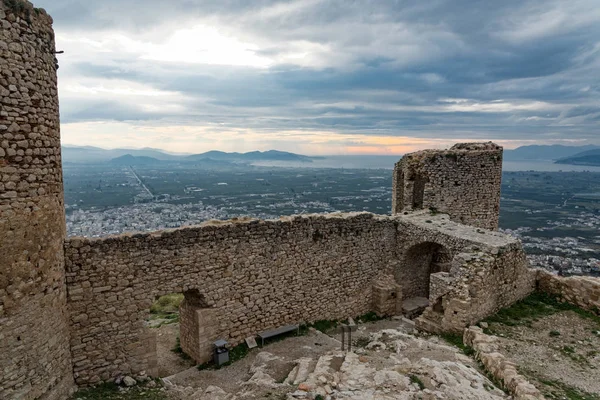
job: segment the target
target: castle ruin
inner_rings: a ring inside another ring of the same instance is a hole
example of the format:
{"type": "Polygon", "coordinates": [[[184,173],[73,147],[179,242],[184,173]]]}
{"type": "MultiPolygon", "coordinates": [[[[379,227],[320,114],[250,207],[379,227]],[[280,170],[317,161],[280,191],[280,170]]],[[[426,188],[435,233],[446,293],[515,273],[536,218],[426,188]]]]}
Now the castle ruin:
{"type": "MultiPolygon", "coordinates": [[[[181,347],[199,362],[209,360],[212,341],[222,338],[235,345],[258,332],[287,324],[302,324],[324,319],[341,319],[374,311],[381,315],[400,314],[403,300],[417,297],[428,298],[429,306],[416,321],[421,330],[457,332],[534,291],[540,273],[529,268],[519,240],[497,232],[502,158],[502,148],[492,143],[459,144],[447,151],[428,150],[406,155],[394,169],[392,216],[359,213],[294,216],[265,221],[253,219],[208,222],[198,226],[150,233],[127,234],[97,239],[66,237],[63,200],[55,48],[52,20],[44,11],[22,1],[6,3],[0,0],[0,321],[0,399],[65,399],[79,386],[92,385],[123,374],[156,373],[155,337],[145,324],[151,304],[160,295],[177,292],[186,295],[181,310],[181,347]]],[[[566,291],[576,298],[583,293],[552,281],[559,278],[543,275],[544,286],[566,291]]],[[[585,290],[593,291],[590,306],[597,306],[600,289],[596,283],[586,284],[585,290]]]]}

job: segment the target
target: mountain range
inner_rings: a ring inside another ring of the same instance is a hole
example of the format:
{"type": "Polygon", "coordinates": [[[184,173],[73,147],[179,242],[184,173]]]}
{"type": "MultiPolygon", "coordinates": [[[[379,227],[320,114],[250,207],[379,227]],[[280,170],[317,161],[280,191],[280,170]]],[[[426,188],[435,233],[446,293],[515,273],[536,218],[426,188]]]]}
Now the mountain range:
{"type": "Polygon", "coordinates": [[[559,159],[554,163],[561,164],[579,165],[594,166],[600,166],[600,149],[591,149],[593,150],[584,151],[571,156],[559,159]]]}
{"type": "MultiPolygon", "coordinates": [[[[327,157],[314,157],[293,153],[274,150],[264,151],[254,151],[245,153],[217,151],[215,150],[197,154],[172,153],[154,148],[130,149],[105,149],[88,146],[81,147],[63,146],[62,150],[63,162],[68,163],[105,163],[109,162],[116,165],[148,165],[171,162],[184,163],[221,164],[247,164],[255,162],[278,162],[311,163],[315,160],[327,157]]],[[[523,146],[513,150],[504,150],[504,161],[553,161],[560,164],[595,165],[600,165],[600,146],[589,145],[583,146],[541,145],[533,145],[529,146],[523,146]]]]}
{"type": "Polygon", "coordinates": [[[249,163],[259,161],[285,161],[309,163],[320,157],[311,157],[293,153],[273,150],[265,151],[254,151],[245,153],[213,151],[197,154],[175,154],[152,148],[134,149],[105,149],[88,146],[80,147],[62,146],[62,155],[64,163],[109,163],[119,165],[146,165],[169,162],[190,163],[204,162],[235,163],[249,163]]]}
{"type": "Polygon", "coordinates": [[[581,146],[548,145],[547,145],[531,145],[519,147],[513,150],[504,150],[504,161],[511,161],[545,160],[553,161],[570,157],[585,151],[600,149],[600,146],[589,145],[581,146]]]}

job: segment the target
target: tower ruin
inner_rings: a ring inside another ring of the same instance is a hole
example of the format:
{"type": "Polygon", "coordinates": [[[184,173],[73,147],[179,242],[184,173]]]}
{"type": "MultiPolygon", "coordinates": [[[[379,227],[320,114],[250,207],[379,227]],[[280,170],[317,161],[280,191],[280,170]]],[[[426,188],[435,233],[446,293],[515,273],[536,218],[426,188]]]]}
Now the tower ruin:
{"type": "Polygon", "coordinates": [[[0,0],[0,244],[0,382],[0,399],[62,399],[68,396],[74,388],[70,350],[63,249],[66,232],[63,200],[55,46],[52,19],[44,10],[35,8],[29,2],[0,0]]]}
{"type": "Polygon", "coordinates": [[[490,142],[486,143],[464,143],[458,144],[447,150],[425,150],[407,154],[395,165],[393,176],[392,203],[392,214],[421,209],[448,214],[453,221],[491,230],[497,230],[500,204],[500,189],[502,173],[502,147],[490,142]]]}

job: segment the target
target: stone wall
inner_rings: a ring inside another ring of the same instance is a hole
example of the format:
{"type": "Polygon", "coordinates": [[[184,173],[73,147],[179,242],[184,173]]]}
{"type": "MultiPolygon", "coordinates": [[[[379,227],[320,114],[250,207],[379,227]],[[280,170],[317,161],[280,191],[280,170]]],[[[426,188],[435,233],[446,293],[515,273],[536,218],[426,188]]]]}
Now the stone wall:
{"type": "Polygon", "coordinates": [[[65,228],[61,166],[55,49],[52,20],[45,12],[24,1],[7,2],[0,0],[0,303],[0,399],[62,399],[68,396],[74,387],[69,345],[68,317],[66,311],[66,291],[64,279],[64,258],[63,247],[65,228]]]}
{"type": "MultiPolygon", "coordinates": [[[[536,272],[528,268],[528,263],[520,241],[495,231],[489,231],[452,223],[446,220],[445,216],[440,217],[434,216],[424,222],[429,225],[438,232],[451,234],[458,238],[469,239],[473,245],[464,247],[459,253],[449,248],[451,261],[448,271],[433,272],[430,278],[429,289],[429,299],[430,305],[417,320],[417,327],[432,332],[454,331],[458,333],[468,326],[529,295],[536,288],[536,272]]],[[[416,224],[423,224],[422,219],[406,216],[416,224]]],[[[434,243],[443,245],[443,241],[433,240],[434,243]]]]}
{"type": "Polygon", "coordinates": [[[542,291],[557,296],[563,300],[587,310],[593,311],[600,316],[600,278],[588,277],[561,277],[540,269],[541,270],[537,270],[538,288],[542,291]]]}
{"type": "Polygon", "coordinates": [[[354,317],[373,310],[376,303],[381,305],[377,311],[389,312],[404,289],[394,285],[409,286],[422,275],[419,269],[405,262],[404,252],[420,243],[433,242],[446,249],[450,257],[474,246],[484,253],[515,244],[516,240],[496,232],[479,233],[476,229],[451,222],[447,217],[414,214],[391,217],[361,213],[292,217],[268,221],[249,220],[208,223],[200,226],[147,234],[124,235],[100,239],[69,238],[65,245],[69,310],[71,318],[71,340],[75,377],[78,384],[92,384],[125,373],[152,372],[155,355],[144,320],[153,301],[161,295],[182,292],[186,294],[182,324],[195,318],[198,322],[182,329],[184,338],[200,331],[201,340],[190,339],[191,347],[203,348],[202,354],[194,355],[197,359],[210,357],[211,343],[220,337],[235,345],[261,331],[288,324],[354,317]],[[387,291],[390,298],[373,298],[373,287],[378,296],[387,291]],[[200,298],[201,302],[189,308],[188,299],[200,298]],[[195,291],[194,297],[187,296],[190,291],[195,291]]]}
{"type": "Polygon", "coordinates": [[[185,297],[180,307],[180,343],[182,350],[200,364],[210,361],[214,347],[213,344],[214,340],[218,335],[218,328],[217,309],[209,306],[201,294],[196,290],[191,290],[184,293],[185,297]]]}
{"type": "Polygon", "coordinates": [[[475,350],[475,356],[482,364],[485,370],[498,381],[513,395],[515,400],[544,400],[545,398],[540,391],[523,376],[519,374],[516,364],[509,361],[503,354],[499,353],[496,338],[485,334],[481,328],[473,326],[464,330],[463,339],[464,344],[471,347],[475,350]]]}
{"type": "Polygon", "coordinates": [[[447,150],[425,150],[405,155],[395,166],[393,177],[392,214],[419,209],[430,209],[450,215],[453,221],[488,229],[496,230],[498,226],[502,169],[502,147],[491,143],[460,143],[447,150]]]}

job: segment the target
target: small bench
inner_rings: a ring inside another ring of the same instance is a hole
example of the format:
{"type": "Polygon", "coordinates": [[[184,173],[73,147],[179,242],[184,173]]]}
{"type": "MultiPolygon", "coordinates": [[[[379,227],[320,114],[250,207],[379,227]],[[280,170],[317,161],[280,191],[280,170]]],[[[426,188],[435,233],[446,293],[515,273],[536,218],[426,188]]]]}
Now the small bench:
{"type": "Polygon", "coordinates": [[[258,334],[258,337],[262,338],[261,339],[261,347],[265,346],[264,345],[264,341],[265,339],[277,336],[281,334],[287,333],[291,332],[295,330],[299,333],[299,325],[288,325],[282,327],[270,330],[264,331],[258,334]]]}

